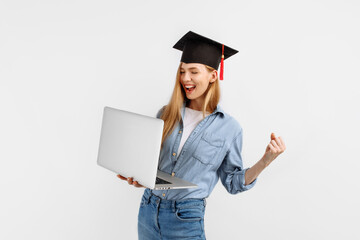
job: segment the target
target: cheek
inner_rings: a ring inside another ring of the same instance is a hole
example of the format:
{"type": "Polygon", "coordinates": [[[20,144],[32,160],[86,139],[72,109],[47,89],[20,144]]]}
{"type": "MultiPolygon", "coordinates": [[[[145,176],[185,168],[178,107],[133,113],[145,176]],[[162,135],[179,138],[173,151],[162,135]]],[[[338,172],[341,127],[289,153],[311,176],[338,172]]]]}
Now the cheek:
{"type": "Polygon", "coordinates": [[[198,83],[199,87],[200,85],[202,89],[206,89],[207,88],[209,83],[206,81],[202,81],[198,83]]]}
{"type": "Polygon", "coordinates": [[[205,92],[207,88],[206,84],[202,84],[204,83],[197,85],[197,90],[198,94],[202,94],[201,95],[205,92]]]}

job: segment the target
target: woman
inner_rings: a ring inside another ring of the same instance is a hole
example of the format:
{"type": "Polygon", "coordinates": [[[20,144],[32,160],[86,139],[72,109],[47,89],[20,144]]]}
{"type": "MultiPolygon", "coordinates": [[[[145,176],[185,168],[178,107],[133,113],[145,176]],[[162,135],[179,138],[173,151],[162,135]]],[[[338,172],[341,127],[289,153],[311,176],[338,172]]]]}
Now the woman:
{"type": "MultiPolygon", "coordinates": [[[[220,92],[217,68],[221,62],[220,80],[223,79],[223,60],[233,55],[238,51],[190,31],[175,44],[174,48],[183,51],[176,78],[175,87],[169,104],[159,110],[157,117],[164,120],[164,127],[159,164],[159,169],[170,174],[174,175],[198,185],[197,188],[170,190],[154,190],[146,189],[142,198],[138,218],[138,229],[139,239],[205,239],[204,224],[205,199],[209,196],[219,179],[230,194],[235,194],[247,190],[253,187],[259,174],[280,154],[285,150],[285,144],[281,137],[277,137],[272,133],[270,142],[267,146],[263,157],[251,168],[244,169],[241,156],[242,142],[242,128],[236,120],[222,110],[218,104],[220,97],[220,92]]],[[[119,175],[117,176],[138,188],[143,186],[132,178],[125,178],[119,175]]]]}

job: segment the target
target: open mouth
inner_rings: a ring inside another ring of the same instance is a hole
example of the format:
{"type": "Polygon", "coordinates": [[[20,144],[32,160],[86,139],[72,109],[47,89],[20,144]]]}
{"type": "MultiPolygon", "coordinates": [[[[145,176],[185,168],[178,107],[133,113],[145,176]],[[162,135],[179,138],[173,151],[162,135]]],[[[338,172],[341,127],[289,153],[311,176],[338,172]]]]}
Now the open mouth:
{"type": "Polygon", "coordinates": [[[196,87],[197,86],[185,86],[185,89],[186,93],[192,93],[196,87]]]}

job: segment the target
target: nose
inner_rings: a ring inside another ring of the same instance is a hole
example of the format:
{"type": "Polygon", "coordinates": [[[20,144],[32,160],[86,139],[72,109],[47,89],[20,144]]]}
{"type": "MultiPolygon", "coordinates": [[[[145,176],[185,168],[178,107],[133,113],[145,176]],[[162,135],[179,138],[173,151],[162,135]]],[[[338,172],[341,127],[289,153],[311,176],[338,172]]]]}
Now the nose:
{"type": "Polygon", "coordinates": [[[189,73],[185,72],[182,74],[182,81],[185,82],[190,81],[191,80],[190,75],[189,73]]]}

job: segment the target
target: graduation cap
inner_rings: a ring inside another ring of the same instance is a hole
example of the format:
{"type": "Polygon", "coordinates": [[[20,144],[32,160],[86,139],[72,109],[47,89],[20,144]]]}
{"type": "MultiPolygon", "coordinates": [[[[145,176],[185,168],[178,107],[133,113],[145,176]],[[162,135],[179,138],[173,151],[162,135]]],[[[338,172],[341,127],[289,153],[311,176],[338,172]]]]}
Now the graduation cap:
{"type": "Polygon", "coordinates": [[[189,31],[172,47],[183,52],[181,58],[181,62],[188,63],[199,63],[207,65],[214,68],[214,69],[218,69],[220,63],[221,63],[220,70],[220,80],[223,80],[223,76],[224,60],[237,53],[238,51],[213,40],[200,35],[191,31],[189,31]]]}

